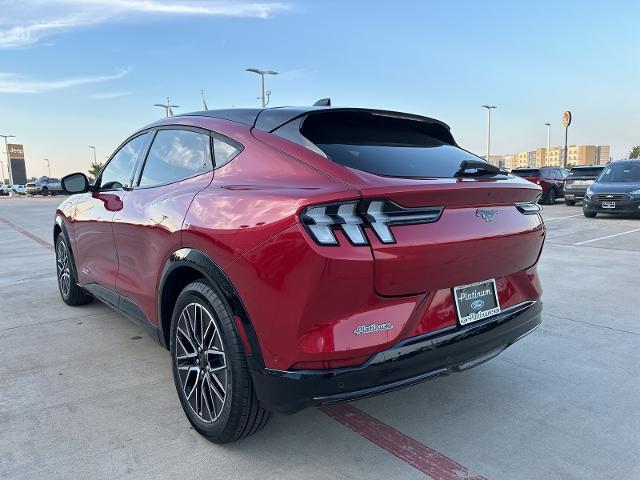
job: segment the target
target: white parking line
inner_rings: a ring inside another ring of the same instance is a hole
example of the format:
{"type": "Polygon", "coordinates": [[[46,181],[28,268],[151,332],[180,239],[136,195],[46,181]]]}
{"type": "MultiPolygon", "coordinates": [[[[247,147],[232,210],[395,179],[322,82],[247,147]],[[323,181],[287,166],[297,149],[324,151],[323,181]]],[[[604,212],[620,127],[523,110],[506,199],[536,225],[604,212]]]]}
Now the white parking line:
{"type": "Polygon", "coordinates": [[[562,219],[570,218],[574,217],[583,216],[583,214],[575,214],[577,215],[573,215],[561,217],[555,217],[544,219],[546,223],[546,221],[562,219]]]}
{"type": "Polygon", "coordinates": [[[624,235],[640,231],[640,228],[636,228],[638,229],[635,229],[610,235],[601,237],[572,244],[575,246],[578,246],[583,245],[601,240],[603,240],[624,235]]]}

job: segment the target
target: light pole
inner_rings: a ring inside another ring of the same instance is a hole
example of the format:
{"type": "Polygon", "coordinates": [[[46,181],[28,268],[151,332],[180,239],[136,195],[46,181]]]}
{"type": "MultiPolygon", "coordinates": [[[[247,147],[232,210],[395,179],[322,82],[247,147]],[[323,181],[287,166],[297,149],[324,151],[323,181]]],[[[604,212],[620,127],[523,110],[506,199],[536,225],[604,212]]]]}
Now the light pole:
{"type": "Polygon", "coordinates": [[[96,154],[96,147],[94,146],[89,146],[87,147],[93,150],[94,165],[95,164],[97,163],[96,154]]]}
{"type": "MultiPolygon", "coordinates": [[[[6,153],[7,165],[9,177],[9,182],[12,186],[13,184],[12,172],[11,167],[10,156],[8,148],[8,138],[15,138],[15,135],[0,135],[0,137],[4,138],[6,153]]],[[[2,180],[4,183],[4,171],[2,171],[2,180]]]]}
{"type": "Polygon", "coordinates": [[[548,163],[548,159],[550,148],[550,128],[551,124],[549,123],[545,123],[545,124],[547,127],[547,147],[545,157],[545,167],[548,163]]]}
{"type": "Polygon", "coordinates": [[[48,168],[49,178],[51,178],[51,170],[50,163],[49,159],[43,159],[47,164],[48,168]]]}
{"type": "MultiPolygon", "coordinates": [[[[260,98],[262,102],[262,107],[265,108],[268,103],[268,98],[265,97],[265,78],[264,80],[265,75],[278,75],[278,72],[270,70],[262,70],[255,68],[248,68],[244,71],[255,73],[261,76],[261,96],[260,98]]],[[[268,93],[270,97],[270,90],[268,93]]]]}
{"type": "Polygon", "coordinates": [[[165,104],[154,104],[154,106],[160,107],[164,109],[165,111],[165,116],[168,118],[174,115],[173,114],[172,108],[179,108],[179,106],[177,105],[172,105],[170,101],[169,97],[166,97],[167,103],[165,104]]]}
{"type": "Polygon", "coordinates": [[[486,159],[488,163],[490,160],[490,152],[491,130],[491,110],[497,108],[496,106],[490,105],[482,105],[483,108],[487,109],[487,157],[486,159]]]}

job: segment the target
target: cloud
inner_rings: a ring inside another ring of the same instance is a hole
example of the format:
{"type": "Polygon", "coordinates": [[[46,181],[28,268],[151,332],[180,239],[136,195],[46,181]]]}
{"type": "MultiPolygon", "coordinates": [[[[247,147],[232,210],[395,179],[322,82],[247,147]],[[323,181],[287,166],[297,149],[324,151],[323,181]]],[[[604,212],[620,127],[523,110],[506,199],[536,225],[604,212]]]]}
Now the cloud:
{"type": "Polygon", "coordinates": [[[40,93],[64,89],[76,86],[105,82],[119,79],[124,77],[128,72],[128,70],[122,70],[117,73],[112,75],[92,76],[84,76],[61,79],[49,80],[37,80],[20,74],[12,73],[4,73],[0,72],[0,93],[40,93]]]}
{"type": "Polygon", "coordinates": [[[286,3],[267,1],[263,2],[216,0],[24,0],[7,2],[0,1],[3,16],[0,20],[0,49],[15,48],[32,45],[49,36],[97,24],[139,17],[146,20],[151,16],[213,16],[270,18],[274,13],[290,9],[286,3]]]}
{"type": "Polygon", "coordinates": [[[89,95],[90,98],[97,99],[114,99],[123,97],[131,95],[133,93],[126,91],[122,91],[124,92],[101,92],[89,95]]]}

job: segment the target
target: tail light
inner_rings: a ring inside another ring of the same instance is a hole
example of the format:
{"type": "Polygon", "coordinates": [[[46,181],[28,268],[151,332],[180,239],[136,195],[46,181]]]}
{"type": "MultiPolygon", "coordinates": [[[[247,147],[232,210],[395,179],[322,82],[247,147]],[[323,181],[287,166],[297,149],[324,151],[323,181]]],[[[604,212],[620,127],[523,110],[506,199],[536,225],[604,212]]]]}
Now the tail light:
{"type": "Polygon", "coordinates": [[[307,207],[301,214],[301,222],[315,241],[321,245],[338,245],[338,241],[334,233],[335,228],[342,230],[350,243],[357,246],[369,244],[368,239],[364,231],[364,227],[370,227],[382,243],[389,244],[395,243],[395,239],[389,226],[407,224],[430,223],[438,220],[443,210],[442,206],[432,207],[405,208],[389,200],[367,200],[365,201],[353,201],[307,207]]]}
{"type": "Polygon", "coordinates": [[[516,203],[515,206],[519,212],[523,214],[528,215],[538,214],[542,210],[539,204],[532,202],[524,202],[522,203],[516,203]]]}

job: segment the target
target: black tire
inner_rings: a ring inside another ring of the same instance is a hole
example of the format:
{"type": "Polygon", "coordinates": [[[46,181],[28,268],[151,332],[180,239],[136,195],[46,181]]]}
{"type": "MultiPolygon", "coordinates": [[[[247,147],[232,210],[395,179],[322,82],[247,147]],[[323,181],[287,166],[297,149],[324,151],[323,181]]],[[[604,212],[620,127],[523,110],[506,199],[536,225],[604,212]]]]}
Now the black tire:
{"type": "Polygon", "coordinates": [[[545,200],[546,205],[551,205],[555,204],[557,197],[557,192],[555,188],[551,188],[547,193],[545,200]]]}
{"type": "Polygon", "coordinates": [[[593,212],[589,211],[583,209],[583,213],[585,217],[590,218],[594,218],[597,216],[597,212],[593,212]]]}
{"type": "Polygon", "coordinates": [[[56,253],[56,270],[60,294],[64,302],[69,305],[74,306],[83,305],[91,302],[93,297],[78,285],[77,281],[77,277],[69,248],[64,238],[63,234],[59,234],[56,240],[55,255],[56,253]]]}
{"type": "Polygon", "coordinates": [[[170,348],[174,381],[181,405],[193,428],[210,441],[217,443],[230,443],[256,433],[265,426],[271,413],[261,407],[255,394],[243,345],[234,325],[231,310],[218,292],[204,281],[196,281],[186,286],[179,295],[175,305],[171,323],[170,348]]]}
{"type": "Polygon", "coordinates": [[[573,206],[577,203],[576,202],[575,200],[566,200],[565,198],[565,204],[568,206],[573,206]]]}
{"type": "Polygon", "coordinates": [[[47,196],[49,194],[48,189],[48,187],[43,187],[41,191],[41,193],[43,196],[47,196]]]}

